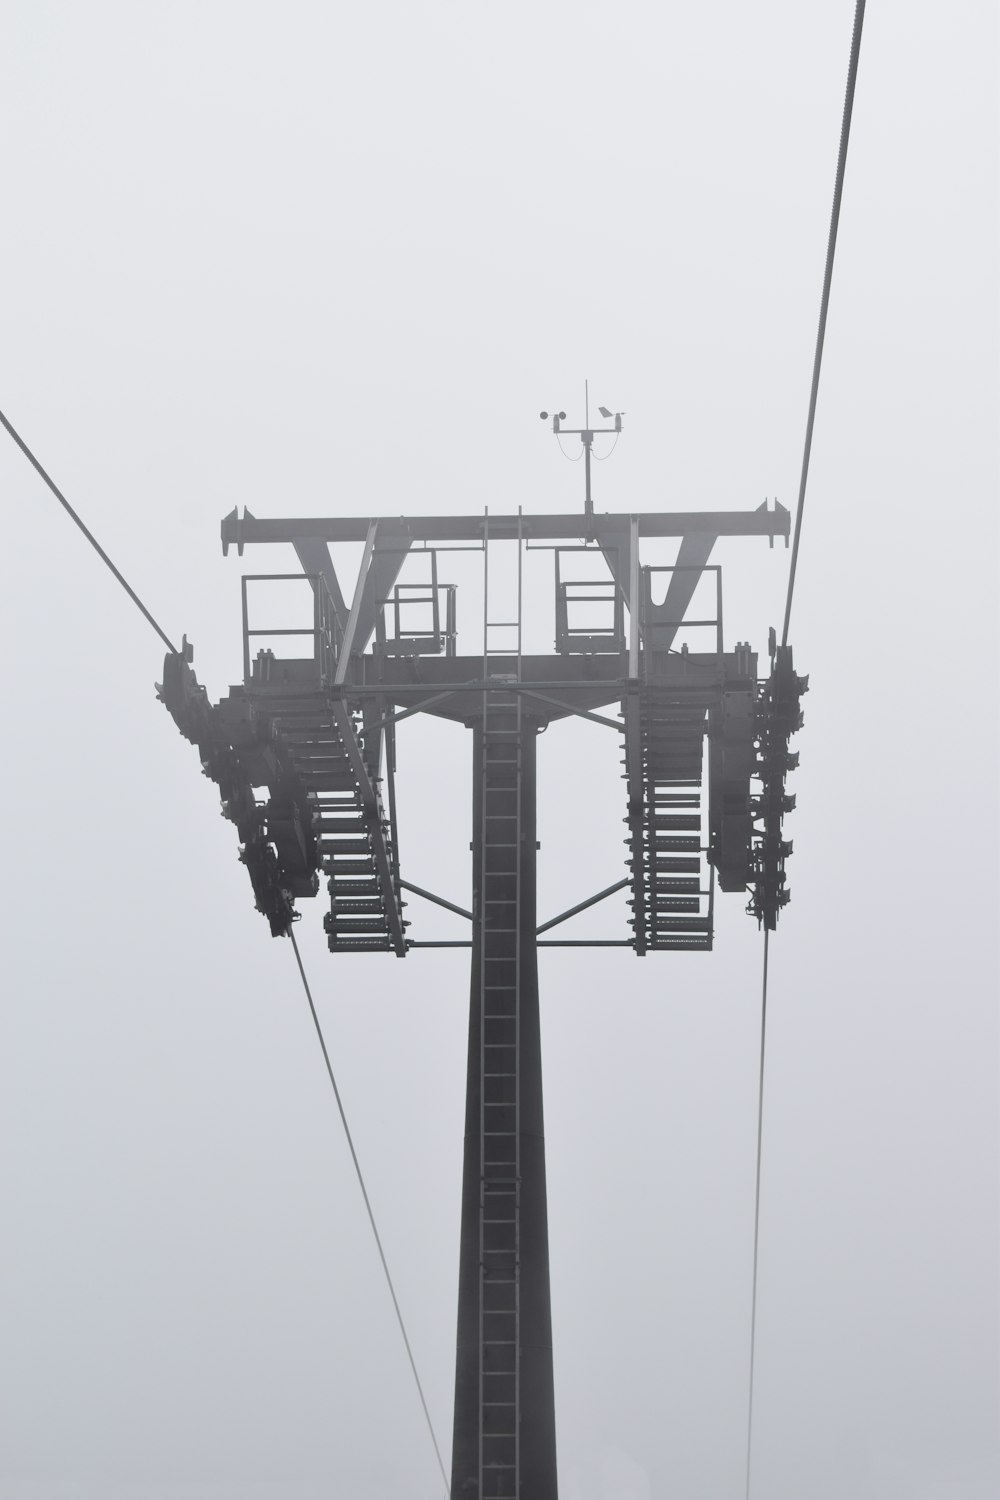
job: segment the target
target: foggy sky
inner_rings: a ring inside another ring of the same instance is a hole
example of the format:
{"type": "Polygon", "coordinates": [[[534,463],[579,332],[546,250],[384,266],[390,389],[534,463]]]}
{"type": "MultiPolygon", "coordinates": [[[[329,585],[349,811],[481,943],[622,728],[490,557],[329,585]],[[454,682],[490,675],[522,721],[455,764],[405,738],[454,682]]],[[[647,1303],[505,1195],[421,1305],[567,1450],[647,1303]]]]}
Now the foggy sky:
{"type": "MultiPolygon", "coordinates": [[[[187,632],[213,698],[240,677],[239,573],[295,567],[290,548],[222,560],[217,523],[236,504],[265,516],[579,509],[581,479],[536,418],[541,407],[578,415],[583,391],[626,415],[623,441],[595,474],[597,509],[742,508],[795,501],[853,3],[672,5],[138,5],[7,0],[0,57],[3,175],[0,403],[174,639],[187,632]]],[[[792,900],[772,945],[761,1240],[755,1500],[992,1500],[1000,1485],[998,1344],[997,711],[997,24],[985,0],[896,0],[868,7],[791,640],[811,683],[794,787],[792,900]]],[[[3,1500],[434,1500],[441,1486],[287,943],[270,940],[198,757],[154,698],[162,647],[6,437],[0,442],[5,670],[4,1002],[0,1010],[0,1489],[3,1500]]],[[[720,1500],[743,1493],[761,938],[733,896],[720,899],[714,954],[544,953],[540,957],[559,1456],[563,1500],[720,1500]]],[[[439,1436],[450,1446],[468,978],[463,952],[331,957],[317,899],[297,929],[439,1436]]],[[[583,723],[555,726],[539,742],[540,914],[550,915],[622,876],[624,796],[614,736],[583,723]]],[[[401,873],[464,905],[469,882],[470,738],[461,727],[409,721],[399,731],[401,873]]],[[[757,539],[722,543],[727,646],[780,624],[788,554],[757,539]]],[[[590,930],[623,936],[625,907],[608,904],[590,930]]],[[[446,915],[413,905],[424,935],[451,933],[446,915]]]]}

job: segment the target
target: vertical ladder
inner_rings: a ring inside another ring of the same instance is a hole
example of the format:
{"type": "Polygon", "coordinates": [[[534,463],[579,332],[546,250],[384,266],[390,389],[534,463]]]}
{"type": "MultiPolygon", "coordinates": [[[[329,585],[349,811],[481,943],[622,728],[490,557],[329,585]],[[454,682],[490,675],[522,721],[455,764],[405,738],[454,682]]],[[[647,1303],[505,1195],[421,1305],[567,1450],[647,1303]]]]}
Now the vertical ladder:
{"type": "Polygon", "coordinates": [[[522,718],[520,693],[502,685],[521,682],[522,546],[520,511],[518,518],[516,619],[490,619],[489,514],[484,519],[484,607],[480,899],[477,919],[480,925],[480,996],[481,1018],[480,1079],[481,1182],[479,1236],[479,1500],[517,1500],[520,1489],[520,1196],[519,1097],[522,718]],[[493,645],[492,632],[516,632],[516,647],[493,645]]]}

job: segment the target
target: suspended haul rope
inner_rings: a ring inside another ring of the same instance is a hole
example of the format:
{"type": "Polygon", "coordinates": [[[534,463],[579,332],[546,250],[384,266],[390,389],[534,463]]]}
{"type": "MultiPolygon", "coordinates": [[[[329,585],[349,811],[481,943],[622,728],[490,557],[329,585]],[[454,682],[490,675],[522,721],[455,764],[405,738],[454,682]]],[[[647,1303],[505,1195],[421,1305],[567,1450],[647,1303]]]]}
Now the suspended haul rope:
{"type": "MultiPolygon", "coordinates": [[[[428,1428],[447,1496],[449,1488],[441,1453],[390,1274],[332,1066],[294,934],[290,929],[289,935],[337,1105],[344,1132],[361,1189],[365,1206],[428,1428]]],[[[176,655],[176,648],[131,586],[1,410],[0,422],[57,499],[169,650],[176,655]]]]}
{"type": "Polygon", "coordinates": [[[44,468],[2,412],[0,410],[0,422],[70,517],[86,538],[154,630],[172,653],[177,654],[177,649],[123,575],[113,562],[44,468]]]}
{"type": "Polygon", "coordinates": [[[330,1058],[293,929],[289,927],[288,932],[310,1011],[360,1188],[371,1229],[390,1295],[445,1488],[446,1496],[450,1493],[448,1480],[440,1449],[384,1251],[330,1058]]]}
{"type": "MultiPolygon", "coordinates": [[[[811,384],[781,642],[783,646],[787,645],[814,428],[849,142],[866,0],[856,0],[856,4],[843,111],[841,131],[811,384]]],[[[763,1116],[765,1064],[769,933],[765,928],[764,937],[761,1006],[761,1030],[754,1215],[752,1294],[749,1365],[746,1470],[746,1500],[750,1500],[755,1366],[763,1116]]]]}
{"type": "Polygon", "coordinates": [[[788,634],[796,572],[822,362],[849,141],[866,0],[857,0],[849,63],[822,292],[801,471],[781,644],[787,645],[788,634]]]}

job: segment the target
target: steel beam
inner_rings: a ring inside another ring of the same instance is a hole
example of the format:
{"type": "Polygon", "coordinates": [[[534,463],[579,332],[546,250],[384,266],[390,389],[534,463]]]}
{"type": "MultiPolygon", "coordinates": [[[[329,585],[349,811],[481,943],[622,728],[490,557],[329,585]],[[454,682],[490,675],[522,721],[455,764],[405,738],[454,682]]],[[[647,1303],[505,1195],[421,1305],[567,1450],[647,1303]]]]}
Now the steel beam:
{"type": "Polygon", "coordinates": [[[471,921],[473,920],[473,913],[451,902],[408,881],[401,879],[399,883],[401,888],[417,895],[428,901],[471,921]]]}
{"type": "Polygon", "coordinates": [[[327,544],[318,539],[296,539],[293,544],[304,574],[322,577],[330,595],[337,621],[338,629],[341,635],[345,629],[348,611],[327,544]]]}
{"type": "Polygon", "coordinates": [[[378,612],[388,598],[410,549],[411,541],[409,523],[398,517],[380,518],[375,523],[377,529],[371,565],[365,578],[363,595],[361,600],[354,647],[356,653],[363,653],[375,630],[378,612]]]}
{"type": "MultiPolygon", "coordinates": [[[[220,523],[223,552],[235,544],[240,552],[246,544],[289,543],[311,539],[333,542],[365,542],[373,518],[402,524],[397,518],[341,517],[258,518],[245,510],[242,518],[235,509],[220,523]]],[[[696,533],[709,533],[716,536],[740,536],[789,537],[790,513],[776,501],[773,510],[765,504],[751,511],[709,511],[649,512],[637,514],[638,534],[644,537],[681,537],[696,533]]],[[[628,540],[629,515],[604,513],[588,517],[571,513],[542,515],[489,515],[490,540],[572,540],[593,539],[602,545],[617,546],[628,540]]],[[[426,516],[406,519],[406,533],[413,542],[481,542],[484,535],[484,515],[426,516]]]]}
{"type": "Polygon", "coordinates": [[[537,927],[536,936],[563,922],[598,903],[628,886],[630,882],[627,878],[619,881],[554,917],[537,927]]]}
{"type": "MultiPolygon", "coordinates": [[[[335,676],[335,684],[339,686],[343,684],[346,678],[351,656],[354,651],[362,603],[367,588],[377,532],[377,521],[371,521],[368,526],[362,558],[351,607],[340,648],[340,653],[335,676]]],[[[364,642],[358,650],[363,650],[364,642]]]]}
{"type": "Polygon", "coordinates": [[[579,717],[623,733],[625,727],[623,723],[589,711],[563,699],[521,687],[519,690],[522,697],[560,710],[560,715],[579,717]]]}
{"type": "Polygon", "coordinates": [[[686,535],[680,545],[675,567],[671,574],[663,603],[658,606],[649,603],[648,617],[643,619],[644,644],[649,647],[655,643],[655,648],[661,652],[670,649],[701,579],[716,538],[710,534],[686,535]]]}
{"type": "MultiPolygon", "coordinates": [[[[422,657],[411,664],[412,672],[403,677],[394,658],[382,663],[369,655],[356,660],[343,689],[344,697],[359,700],[367,696],[381,697],[405,710],[419,709],[447,719],[471,724],[480,712],[483,691],[512,692],[536,698],[549,694],[549,713],[540,702],[536,714],[543,722],[621,702],[630,689],[628,652],[619,657],[579,655],[524,656],[521,660],[522,682],[516,683],[489,681],[482,678],[482,656],[422,657]]],[[[715,681],[720,667],[717,653],[691,653],[687,656],[663,654],[657,662],[657,681],[662,685],[690,682],[692,673],[705,672],[715,681]]],[[[728,675],[736,673],[736,656],[729,652],[722,658],[728,675]]],[[[640,651],[636,668],[635,688],[643,677],[646,662],[640,651]]],[[[388,725],[395,715],[389,714],[381,722],[388,725]]]]}

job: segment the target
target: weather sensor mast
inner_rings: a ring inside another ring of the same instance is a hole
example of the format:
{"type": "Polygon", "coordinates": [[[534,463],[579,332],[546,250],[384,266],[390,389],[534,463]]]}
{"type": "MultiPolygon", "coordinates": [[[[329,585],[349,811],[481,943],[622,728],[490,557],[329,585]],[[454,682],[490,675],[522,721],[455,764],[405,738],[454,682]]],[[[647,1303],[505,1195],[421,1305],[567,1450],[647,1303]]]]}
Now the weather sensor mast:
{"type": "Polygon", "coordinates": [[[785,779],[797,759],[788,749],[806,684],[772,634],[766,674],[748,643],[723,641],[722,569],[709,561],[718,537],[789,538],[789,514],[781,505],[722,511],[594,513],[589,465],[595,436],[621,432],[621,415],[598,408],[608,427],[590,427],[588,401],[583,428],[567,430],[561,410],[552,418],[555,434],[580,436],[587,467],[585,513],[263,518],[235,510],[222,521],[222,550],[282,546],[296,568],[243,576],[243,680],[215,705],[196,680],[189,646],[166,655],[161,697],[221,793],[223,814],[234,823],[256,905],[277,937],[288,933],[303,900],[328,896],[323,923],[330,952],[408,955],[438,944],[409,923],[404,892],[439,903],[468,922],[471,969],[452,1478],[452,1500],[556,1500],[557,1484],[537,953],[539,946],[614,945],[641,955],[713,949],[715,888],[749,897],[749,910],[769,930],[786,900],[785,779]],[[571,717],[620,737],[625,771],[625,859],[596,894],[539,923],[536,909],[536,760],[539,731],[571,717]],[[471,733],[473,874],[468,906],[410,885],[399,869],[396,800],[396,726],[421,713],[463,724],[471,733]],[[623,889],[632,912],[620,938],[561,937],[562,924],[623,889]],[[548,594],[553,633],[548,641],[526,640],[524,603],[548,594]],[[277,612],[293,581],[309,602],[308,619],[287,623],[277,612]],[[360,569],[349,585],[330,550],[341,543],[362,544],[360,569]],[[456,601],[460,577],[479,603],[459,635],[456,601]],[[664,538],[677,544],[673,563],[651,560],[664,538]],[[258,623],[261,600],[276,611],[258,623]],[[469,584],[470,553],[479,576],[469,584]]]}
{"type": "MultiPolygon", "coordinates": [[[[588,518],[593,515],[592,484],[591,468],[594,435],[610,434],[614,437],[612,452],[622,431],[622,420],[624,412],[612,412],[604,406],[599,406],[598,411],[603,420],[614,422],[610,427],[592,428],[590,424],[589,407],[589,382],[585,382],[585,425],[580,430],[561,426],[568,419],[565,410],[552,413],[552,430],[560,440],[562,435],[580,437],[585,465],[585,513],[588,518]]],[[[539,413],[541,421],[548,421],[551,415],[545,410],[539,413]]],[[[603,457],[610,457],[610,452],[603,457]]]]}

